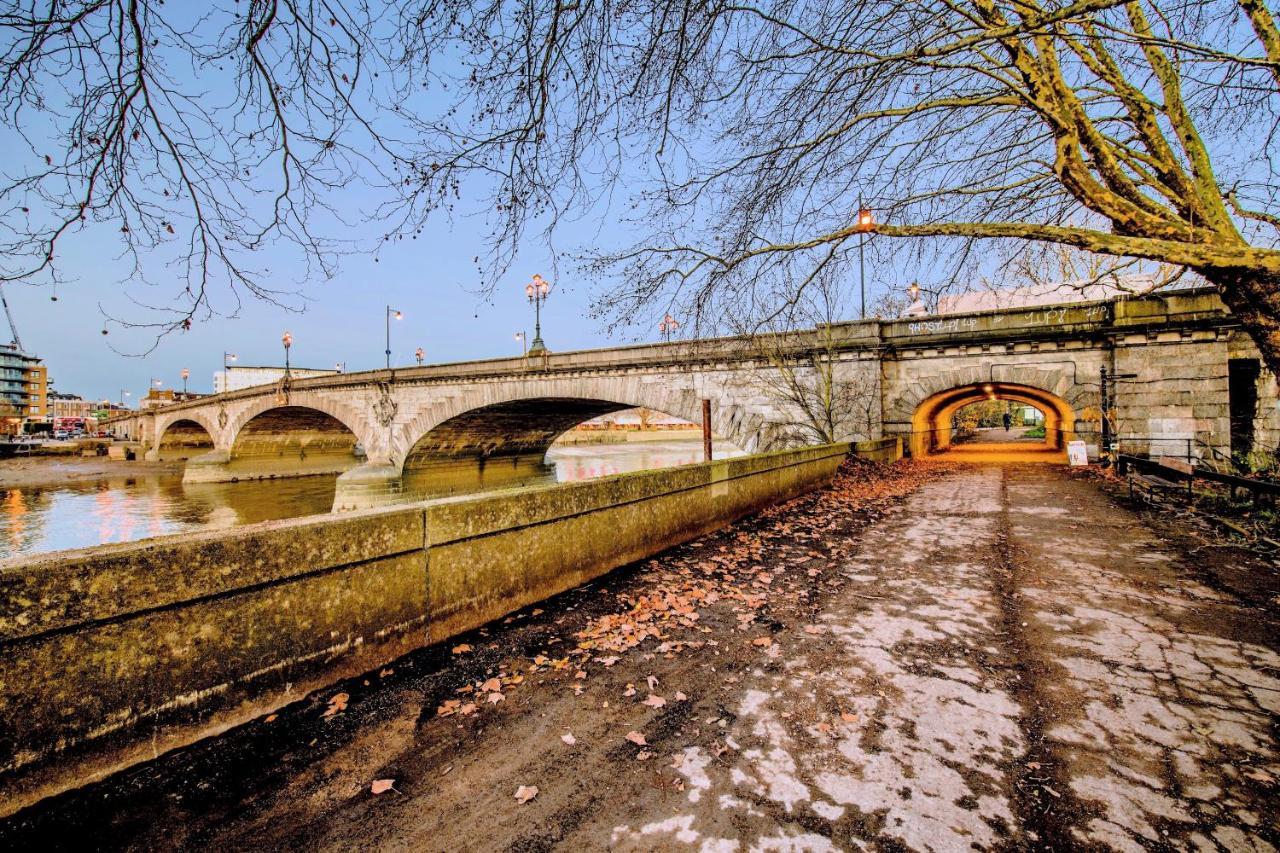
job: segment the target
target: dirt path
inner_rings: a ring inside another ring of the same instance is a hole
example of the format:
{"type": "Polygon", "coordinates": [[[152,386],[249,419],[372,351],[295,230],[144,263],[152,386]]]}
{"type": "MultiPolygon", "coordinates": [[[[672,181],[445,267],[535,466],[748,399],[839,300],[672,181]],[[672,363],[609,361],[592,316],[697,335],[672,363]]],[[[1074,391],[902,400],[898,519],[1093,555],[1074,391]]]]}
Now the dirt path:
{"type": "Polygon", "coordinates": [[[252,849],[534,850],[1123,849],[1273,850],[1280,846],[1280,585],[1274,567],[1222,548],[1194,552],[1192,539],[1163,539],[1087,481],[1050,466],[963,467],[928,481],[905,502],[893,501],[913,480],[882,487],[850,482],[720,533],[460,640],[461,651],[430,649],[338,689],[351,694],[348,709],[325,718],[329,692],[265,720],[36,809],[0,827],[0,843],[53,847],[89,837],[104,846],[252,849]],[[657,625],[660,633],[628,650],[620,637],[657,625]],[[539,788],[529,803],[515,802],[520,784],[539,788]],[[370,781],[385,778],[396,788],[374,797],[370,781]]]}

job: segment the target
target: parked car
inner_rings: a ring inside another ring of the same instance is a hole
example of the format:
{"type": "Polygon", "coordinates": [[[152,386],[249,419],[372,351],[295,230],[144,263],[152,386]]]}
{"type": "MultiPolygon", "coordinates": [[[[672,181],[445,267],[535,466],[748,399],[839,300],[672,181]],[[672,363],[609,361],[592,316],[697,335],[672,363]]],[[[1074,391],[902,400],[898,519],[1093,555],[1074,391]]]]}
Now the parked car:
{"type": "Polygon", "coordinates": [[[55,440],[67,440],[69,436],[68,432],[64,430],[58,430],[54,432],[53,436],[55,440]]]}

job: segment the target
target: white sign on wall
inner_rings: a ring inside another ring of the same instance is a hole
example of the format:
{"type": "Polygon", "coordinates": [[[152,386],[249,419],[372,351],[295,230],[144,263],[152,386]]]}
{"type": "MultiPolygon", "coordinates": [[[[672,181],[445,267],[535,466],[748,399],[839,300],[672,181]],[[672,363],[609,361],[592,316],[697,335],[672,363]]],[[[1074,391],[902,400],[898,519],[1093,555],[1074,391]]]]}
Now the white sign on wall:
{"type": "Polygon", "coordinates": [[[1073,440],[1068,442],[1067,449],[1068,459],[1070,466],[1088,466],[1088,461],[1086,443],[1080,440],[1073,440]]]}

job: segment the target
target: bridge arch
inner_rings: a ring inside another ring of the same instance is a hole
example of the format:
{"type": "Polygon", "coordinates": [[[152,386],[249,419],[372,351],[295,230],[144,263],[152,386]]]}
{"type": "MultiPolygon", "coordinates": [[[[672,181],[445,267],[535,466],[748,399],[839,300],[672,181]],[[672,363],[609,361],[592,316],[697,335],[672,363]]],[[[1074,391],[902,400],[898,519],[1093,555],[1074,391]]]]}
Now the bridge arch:
{"type": "Polygon", "coordinates": [[[160,461],[183,460],[208,453],[215,448],[214,431],[204,424],[202,418],[192,417],[176,417],[166,423],[156,439],[156,456],[160,461]]]}
{"type": "Polygon", "coordinates": [[[1031,405],[1045,413],[1048,436],[1050,427],[1059,431],[1055,435],[1063,441],[1071,438],[1079,423],[1097,403],[1097,387],[1078,383],[1074,366],[1069,363],[1039,364],[1032,362],[1023,364],[994,363],[943,371],[917,379],[904,387],[885,407],[885,421],[896,425],[897,431],[910,433],[905,436],[907,446],[913,455],[922,455],[939,446],[946,446],[950,441],[950,415],[966,405],[994,396],[1031,405]]]}
{"type": "Polygon", "coordinates": [[[256,413],[239,417],[236,429],[228,434],[227,460],[228,472],[235,478],[247,479],[341,473],[360,464],[362,447],[359,434],[344,420],[323,409],[293,401],[273,401],[274,405],[259,405],[256,413]]]}
{"type": "Polygon", "coordinates": [[[984,400],[1009,400],[1034,407],[1044,414],[1045,440],[1050,446],[1061,449],[1074,432],[1076,415],[1071,405],[1057,394],[1034,387],[1006,382],[989,382],[966,385],[936,393],[921,402],[912,418],[911,449],[913,456],[947,448],[951,444],[952,417],[962,408],[984,400]]]}
{"type": "MultiPolygon", "coordinates": [[[[429,449],[458,453],[478,452],[488,458],[503,454],[504,447],[523,453],[544,452],[557,436],[580,423],[611,412],[643,407],[696,423],[701,423],[701,395],[694,390],[673,388],[671,383],[633,376],[557,378],[544,376],[480,385],[422,408],[404,421],[393,439],[392,456],[398,466],[421,460],[429,449]]],[[[749,415],[737,405],[724,403],[720,392],[706,393],[712,400],[712,433],[744,450],[753,451],[760,447],[762,430],[767,426],[762,418],[749,415]]]]}

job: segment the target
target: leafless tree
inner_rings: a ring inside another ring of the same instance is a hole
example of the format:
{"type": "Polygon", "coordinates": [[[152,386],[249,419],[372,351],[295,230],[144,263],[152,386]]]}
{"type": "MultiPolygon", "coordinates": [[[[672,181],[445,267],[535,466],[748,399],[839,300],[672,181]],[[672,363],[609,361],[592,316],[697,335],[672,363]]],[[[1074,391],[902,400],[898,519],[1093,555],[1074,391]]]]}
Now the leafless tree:
{"type": "Polygon", "coordinates": [[[777,330],[741,330],[750,342],[750,350],[761,366],[749,374],[749,380],[770,402],[783,419],[772,422],[770,445],[818,444],[869,438],[878,419],[880,386],[878,362],[862,363],[845,351],[846,336],[834,322],[841,314],[839,292],[829,275],[807,292],[787,313],[776,320],[777,330]]]}
{"type": "Polygon", "coordinates": [[[148,317],[162,330],[183,328],[210,311],[212,298],[221,286],[279,302],[291,295],[259,268],[253,251],[280,238],[303,246],[302,256],[328,274],[339,245],[316,232],[316,219],[339,216],[332,206],[334,193],[358,177],[377,180],[391,162],[360,104],[368,104],[370,59],[378,59],[371,16],[362,4],[305,0],[255,0],[192,4],[145,0],[6,0],[0,4],[0,102],[10,146],[0,176],[0,278],[57,283],[66,257],[80,250],[74,239],[97,229],[114,231],[138,279],[180,281],[177,294],[165,287],[148,317]]]}
{"type": "Polygon", "coordinates": [[[248,0],[196,14],[153,0],[9,0],[2,14],[5,107],[15,129],[32,110],[58,132],[32,137],[32,162],[2,192],[8,275],[29,276],[57,264],[57,243],[85,217],[121,224],[136,251],[164,242],[185,212],[188,279],[197,305],[207,286],[210,260],[233,280],[266,291],[237,259],[269,237],[286,237],[324,255],[310,228],[328,190],[369,166],[385,178],[387,235],[402,235],[465,203],[489,211],[494,247],[486,283],[536,231],[556,240],[558,224],[601,222],[587,269],[609,275],[599,311],[614,320],[649,318],[669,305],[696,328],[751,314],[767,325],[823,272],[847,270],[861,232],[855,220],[860,201],[876,211],[872,251],[903,244],[944,282],[1054,246],[1189,268],[1217,286],[1274,371],[1280,373],[1280,226],[1275,135],[1280,112],[1280,31],[1264,0],[769,0],[405,0],[376,11],[355,0],[248,0]],[[230,104],[214,105],[189,79],[224,64],[239,75],[230,104]],[[618,219],[635,243],[615,247],[618,219]],[[62,140],[58,151],[41,151],[45,137],[62,140]],[[373,62],[385,77],[371,85],[373,62]]]}
{"type": "Polygon", "coordinates": [[[912,250],[937,263],[940,278],[961,276],[997,251],[1013,257],[1054,245],[1190,268],[1217,286],[1276,372],[1280,372],[1280,232],[1275,135],[1280,103],[1280,31],[1262,0],[1025,0],[693,2],[646,0],[490,3],[417,2],[401,17],[408,58],[422,66],[458,60],[443,44],[465,44],[459,122],[420,126],[429,161],[418,192],[429,207],[464,173],[483,173],[503,219],[498,235],[517,238],[527,223],[598,212],[625,188],[640,238],[632,247],[595,254],[598,270],[619,273],[602,302],[611,317],[647,316],[657,304],[681,304],[685,316],[714,319],[776,303],[783,285],[805,287],[815,273],[847,263],[857,239],[859,198],[876,211],[879,238],[917,238],[912,250]]]}

